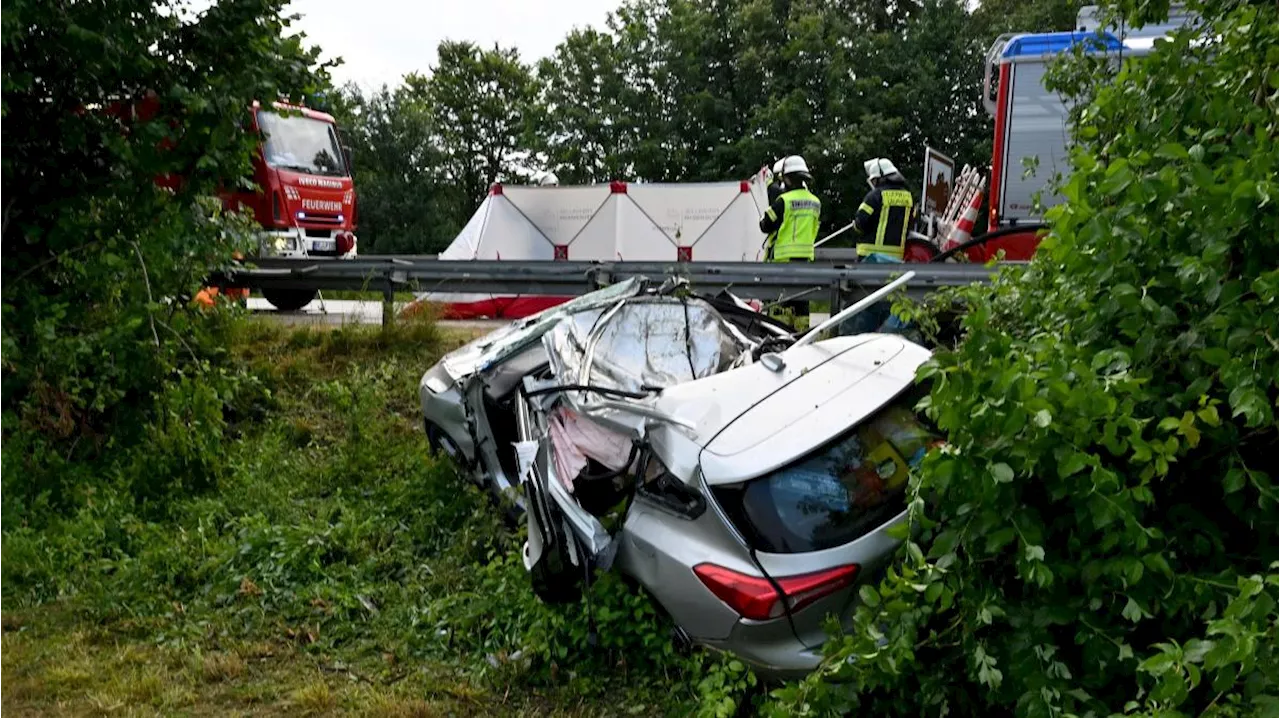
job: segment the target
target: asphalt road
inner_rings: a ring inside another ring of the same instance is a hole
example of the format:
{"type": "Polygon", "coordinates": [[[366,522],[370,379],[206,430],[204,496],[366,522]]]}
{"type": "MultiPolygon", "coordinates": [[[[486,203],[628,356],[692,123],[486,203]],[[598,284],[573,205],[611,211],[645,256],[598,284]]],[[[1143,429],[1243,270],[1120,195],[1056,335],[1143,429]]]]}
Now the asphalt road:
{"type": "MultiPolygon", "coordinates": [[[[256,315],[270,318],[290,324],[338,325],[355,323],[366,324],[380,324],[382,317],[382,303],[378,301],[348,300],[315,300],[298,311],[288,312],[278,311],[264,299],[259,297],[249,297],[247,306],[256,315]]],[[[490,331],[506,324],[508,320],[449,320],[438,322],[442,327],[490,331]]],[[[394,308],[398,312],[404,308],[405,303],[395,303],[394,308]]]]}

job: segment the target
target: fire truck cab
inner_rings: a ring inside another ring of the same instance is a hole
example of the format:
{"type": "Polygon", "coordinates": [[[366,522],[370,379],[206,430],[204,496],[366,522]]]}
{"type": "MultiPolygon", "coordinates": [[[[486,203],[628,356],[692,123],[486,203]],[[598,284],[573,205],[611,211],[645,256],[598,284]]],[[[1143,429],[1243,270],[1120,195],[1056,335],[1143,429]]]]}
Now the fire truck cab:
{"type": "Polygon", "coordinates": [[[304,258],[317,257],[353,257],[356,253],[356,201],[349,161],[349,152],[342,143],[334,118],[327,114],[306,108],[278,103],[266,108],[256,103],[252,109],[252,130],[262,138],[254,160],[255,192],[237,193],[226,200],[243,210],[251,210],[263,230],[263,255],[304,258]]]}
{"type": "Polygon", "coordinates": [[[1068,122],[1069,105],[1063,97],[1044,86],[1048,64],[1064,52],[1080,46],[1086,52],[1111,55],[1118,61],[1149,54],[1158,38],[1164,37],[1195,18],[1178,7],[1173,7],[1168,22],[1141,28],[1101,27],[1096,6],[1086,6],[1079,12],[1076,31],[1003,35],[996,39],[986,54],[982,102],[995,121],[987,232],[1001,231],[1002,237],[985,250],[994,256],[996,249],[1005,249],[1007,258],[1028,259],[1038,241],[1035,228],[1044,221],[1041,212],[1061,200],[1048,188],[1051,178],[1069,173],[1068,151],[1071,141],[1068,122]],[[1017,232],[1019,226],[1027,226],[1027,232],[1017,232]],[[1029,161],[1034,171],[1024,168],[1029,161]]]}

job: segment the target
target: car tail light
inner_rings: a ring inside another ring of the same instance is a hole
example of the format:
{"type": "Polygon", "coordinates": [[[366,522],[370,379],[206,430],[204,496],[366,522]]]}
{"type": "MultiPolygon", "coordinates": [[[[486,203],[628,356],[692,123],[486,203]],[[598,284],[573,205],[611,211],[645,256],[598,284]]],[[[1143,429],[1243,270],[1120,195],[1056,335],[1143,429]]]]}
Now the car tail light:
{"type": "Polygon", "coordinates": [[[775,582],[782,592],[781,597],[769,579],[744,574],[712,564],[706,563],[694,567],[695,574],[710,591],[743,617],[755,620],[766,620],[783,616],[784,606],[780,598],[785,597],[791,610],[796,611],[821,598],[851,585],[855,580],[859,567],[851,564],[808,574],[776,578],[775,582]]]}

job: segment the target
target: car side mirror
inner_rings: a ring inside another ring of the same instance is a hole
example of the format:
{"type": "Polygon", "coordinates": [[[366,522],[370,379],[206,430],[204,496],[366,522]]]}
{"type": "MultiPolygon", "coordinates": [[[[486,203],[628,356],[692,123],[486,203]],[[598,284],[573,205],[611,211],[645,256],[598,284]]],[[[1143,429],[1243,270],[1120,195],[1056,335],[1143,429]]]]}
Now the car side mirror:
{"type": "Polygon", "coordinates": [[[348,145],[342,145],[341,149],[343,153],[345,162],[349,172],[352,171],[352,157],[353,153],[352,148],[348,145]]]}

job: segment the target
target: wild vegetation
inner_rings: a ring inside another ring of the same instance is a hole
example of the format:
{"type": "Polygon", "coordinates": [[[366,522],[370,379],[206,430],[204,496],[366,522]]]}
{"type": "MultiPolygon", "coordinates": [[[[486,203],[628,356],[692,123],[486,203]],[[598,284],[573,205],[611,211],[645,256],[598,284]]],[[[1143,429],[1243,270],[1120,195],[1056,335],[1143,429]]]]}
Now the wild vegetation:
{"type": "Polygon", "coordinates": [[[191,710],[360,711],[373,715],[526,714],[576,715],[689,714],[705,699],[710,713],[749,676],[740,664],[707,656],[679,657],[651,602],[609,576],[594,586],[589,625],[583,605],[551,610],[534,598],[519,558],[520,533],[503,524],[493,506],[429,451],[417,417],[415,390],[421,369],[461,337],[441,336],[429,318],[400,324],[390,331],[363,327],[286,329],[260,323],[241,323],[231,332],[229,362],[258,381],[216,446],[223,470],[217,490],[171,497],[161,513],[138,504],[129,485],[102,480],[83,487],[85,499],[77,509],[57,517],[24,516],[31,524],[6,523],[3,560],[5,711],[84,714],[122,708],[167,713],[191,710]]]}
{"type": "MultiPolygon", "coordinates": [[[[1211,716],[1274,715],[1277,711],[1277,383],[1277,237],[1277,20],[1274,5],[1211,0],[1193,4],[1207,25],[1181,32],[1141,61],[1118,66],[1081,57],[1058,68],[1057,84],[1078,99],[1073,172],[1062,188],[1067,201],[1048,213],[1053,230],[1028,270],[958,293],[968,309],[959,346],[937,354],[920,374],[934,386],[924,408],[948,436],[949,448],[929,457],[913,484],[912,512],[919,530],[880,585],[864,587],[853,630],[828,644],[828,667],[801,684],[778,691],[777,716],[855,711],[898,715],[953,714],[1211,716]]],[[[1132,25],[1160,18],[1166,8],[1142,3],[1119,8],[1132,25]]]]}

